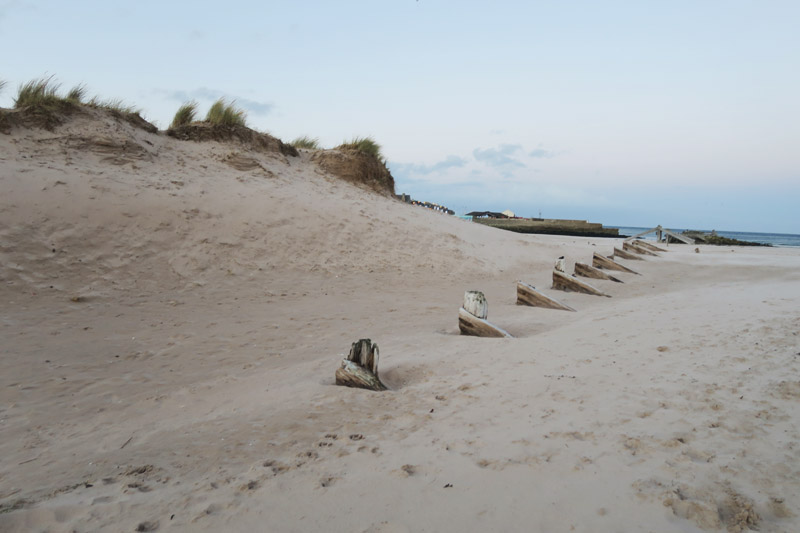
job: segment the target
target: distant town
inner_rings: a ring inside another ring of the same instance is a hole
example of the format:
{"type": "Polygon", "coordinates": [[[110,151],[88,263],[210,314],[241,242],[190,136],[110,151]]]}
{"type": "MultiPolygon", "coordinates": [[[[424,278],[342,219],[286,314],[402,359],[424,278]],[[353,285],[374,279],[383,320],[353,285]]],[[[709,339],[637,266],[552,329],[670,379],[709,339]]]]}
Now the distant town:
{"type": "MultiPolygon", "coordinates": [[[[599,237],[619,237],[619,230],[615,228],[605,228],[601,223],[591,223],[584,220],[530,218],[518,217],[511,209],[500,212],[488,211],[473,211],[459,217],[476,223],[519,233],[542,234],[550,234],[599,237]]],[[[396,197],[404,202],[451,215],[455,215],[455,211],[439,204],[416,200],[405,194],[401,194],[396,197]]]]}
{"type": "Polygon", "coordinates": [[[429,202],[424,201],[420,201],[413,199],[407,194],[398,194],[397,198],[406,203],[423,207],[436,211],[451,215],[455,215],[455,211],[444,206],[437,204],[429,202]]]}

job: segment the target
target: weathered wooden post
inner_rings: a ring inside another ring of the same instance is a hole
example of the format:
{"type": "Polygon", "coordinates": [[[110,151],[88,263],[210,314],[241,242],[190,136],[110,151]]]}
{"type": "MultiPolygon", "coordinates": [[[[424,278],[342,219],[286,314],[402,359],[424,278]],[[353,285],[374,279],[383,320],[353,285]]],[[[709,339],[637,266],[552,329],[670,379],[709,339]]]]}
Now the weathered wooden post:
{"type": "Polygon", "coordinates": [[[517,305],[523,305],[552,309],[572,311],[576,310],[542,293],[532,286],[518,280],[517,285],[517,305]]]}
{"type": "Polygon", "coordinates": [[[623,250],[636,253],[642,255],[658,256],[658,254],[654,252],[648,250],[637,243],[633,241],[623,241],[623,250]]]}
{"type": "Polygon", "coordinates": [[[637,255],[620,249],[615,247],[612,257],[616,258],[618,257],[624,259],[634,260],[638,260],[643,261],[644,259],[637,255]]]}
{"type": "Polygon", "coordinates": [[[668,251],[664,249],[654,245],[644,240],[637,240],[636,242],[638,245],[647,249],[654,252],[666,252],[668,251]]]}
{"type": "Polygon", "coordinates": [[[601,268],[618,271],[626,272],[638,275],[640,274],[616,262],[612,259],[601,255],[594,251],[593,258],[593,266],[597,268],[601,268]]]}
{"type": "Polygon", "coordinates": [[[484,294],[480,291],[466,291],[464,295],[462,306],[459,310],[459,329],[462,335],[467,335],[485,337],[513,337],[509,333],[487,321],[488,311],[488,304],[484,294]]]}
{"type": "Polygon", "coordinates": [[[565,258],[564,256],[560,256],[556,261],[554,267],[556,271],[562,272],[566,273],[566,263],[565,258]]]}
{"type": "Polygon", "coordinates": [[[335,376],[337,385],[360,388],[377,391],[387,390],[387,387],[379,380],[378,371],[379,349],[370,339],[361,339],[353,343],[348,357],[342,361],[341,365],[336,371],[335,376]]]}
{"type": "Polygon", "coordinates": [[[589,284],[569,275],[553,270],[553,284],[552,288],[558,290],[577,292],[599,296],[611,297],[610,295],[606,294],[589,284]]]}
{"type": "Polygon", "coordinates": [[[574,275],[590,278],[609,280],[615,282],[622,283],[622,281],[608,274],[597,268],[580,262],[576,262],[574,268],[574,275]]]}

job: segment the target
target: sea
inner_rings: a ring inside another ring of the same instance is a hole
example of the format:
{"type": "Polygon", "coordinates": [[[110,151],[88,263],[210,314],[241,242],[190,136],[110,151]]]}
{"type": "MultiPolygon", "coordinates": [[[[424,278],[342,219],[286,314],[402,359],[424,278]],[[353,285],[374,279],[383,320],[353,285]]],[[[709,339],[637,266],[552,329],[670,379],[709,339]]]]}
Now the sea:
{"type": "MultiPolygon", "coordinates": [[[[762,233],[715,230],[719,236],[745,241],[767,244],[774,246],[787,247],[800,247],[800,235],[792,234],[770,233],[762,233]]],[[[637,227],[604,226],[619,229],[620,236],[632,236],[652,228],[637,227]]],[[[682,233],[686,228],[664,228],[676,233],[682,233]]],[[[646,240],[655,240],[656,236],[654,232],[643,236],[646,240]]],[[[691,228],[692,231],[699,231],[710,233],[711,230],[699,230],[695,228],[691,228]]]]}

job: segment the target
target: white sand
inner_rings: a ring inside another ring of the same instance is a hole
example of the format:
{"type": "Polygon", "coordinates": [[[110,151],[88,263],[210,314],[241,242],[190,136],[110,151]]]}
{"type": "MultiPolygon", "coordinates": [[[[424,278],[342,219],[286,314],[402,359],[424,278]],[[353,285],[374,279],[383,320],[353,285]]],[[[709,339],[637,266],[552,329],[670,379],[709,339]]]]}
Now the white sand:
{"type": "Polygon", "coordinates": [[[227,144],[183,142],[135,131],[110,119],[79,117],[57,131],[19,130],[0,139],[0,531],[524,531],[740,531],[800,531],[800,250],[753,248],[671,246],[662,257],[623,262],[643,275],[618,274],[625,284],[589,280],[612,299],[549,290],[553,260],[566,254],[570,273],[575,261],[591,262],[592,251],[608,254],[619,240],[519,235],[472,224],[363,191],[320,172],[307,158],[253,153],[227,144]],[[333,373],[353,340],[370,336],[381,348],[381,376],[392,391],[378,393],[333,386],[333,373]],[[490,319],[518,338],[481,340],[457,335],[456,312],[467,288],[486,292],[490,319]],[[514,283],[520,278],[579,310],[573,313],[515,306],[514,283]],[[233,153],[257,159],[262,168],[240,172],[224,161],[233,153]],[[123,152],[108,143],[130,142],[123,152]]]}

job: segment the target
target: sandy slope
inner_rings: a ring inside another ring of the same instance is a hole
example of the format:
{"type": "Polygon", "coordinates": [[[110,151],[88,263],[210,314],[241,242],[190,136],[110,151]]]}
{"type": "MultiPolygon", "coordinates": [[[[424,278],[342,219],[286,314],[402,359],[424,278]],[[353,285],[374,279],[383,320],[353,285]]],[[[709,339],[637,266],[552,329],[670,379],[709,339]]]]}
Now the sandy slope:
{"type": "Polygon", "coordinates": [[[577,314],[514,306],[515,279],[548,289],[553,259],[590,261],[592,251],[610,253],[613,241],[505,233],[416,208],[364,191],[326,175],[304,153],[298,158],[252,152],[233,145],[185,142],[141,132],[98,113],[78,117],[57,131],[26,130],[0,136],[0,507],[0,529],[14,531],[157,530],[262,531],[597,531],[798,530],[800,502],[800,251],[790,250],[672,246],[662,257],[627,263],[643,276],[621,275],[625,283],[595,282],[611,299],[548,291],[578,310],[577,314]],[[333,386],[333,372],[352,340],[369,336],[381,345],[381,373],[391,392],[375,393],[333,386]],[[456,313],[465,289],[482,289],[489,299],[490,319],[516,335],[516,339],[480,339],[457,336],[456,313]]]}

